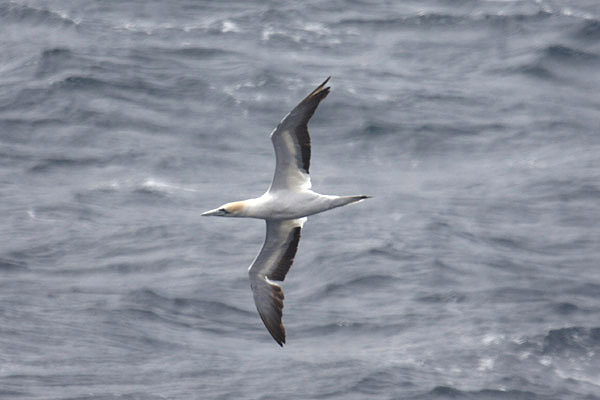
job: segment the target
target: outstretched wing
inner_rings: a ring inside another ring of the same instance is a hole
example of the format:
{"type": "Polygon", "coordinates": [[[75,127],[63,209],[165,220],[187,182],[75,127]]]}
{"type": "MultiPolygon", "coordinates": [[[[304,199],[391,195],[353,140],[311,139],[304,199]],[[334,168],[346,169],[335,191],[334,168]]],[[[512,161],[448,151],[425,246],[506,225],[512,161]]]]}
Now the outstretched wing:
{"type": "Polygon", "coordinates": [[[311,188],[309,173],[311,150],[310,138],[307,125],[319,104],[329,93],[329,87],[324,87],[330,78],[328,77],[325,81],[296,106],[291,112],[284,117],[277,127],[271,134],[271,138],[276,154],[276,166],[273,180],[269,190],[305,188],[311,188]]]}
{"type": "Polygon", "coordinates": [[[249,276],[254,299],[260,317],[271,335],[281,347],[285,341],[285,329],[282,322],[282,314],[284,295],[280,286],[272,281],[283,281],[293,262],[299,242],[301,229],[307,218],[289,220],[266,220],[266,237],[263,247],[249,269],[249,276]]]}

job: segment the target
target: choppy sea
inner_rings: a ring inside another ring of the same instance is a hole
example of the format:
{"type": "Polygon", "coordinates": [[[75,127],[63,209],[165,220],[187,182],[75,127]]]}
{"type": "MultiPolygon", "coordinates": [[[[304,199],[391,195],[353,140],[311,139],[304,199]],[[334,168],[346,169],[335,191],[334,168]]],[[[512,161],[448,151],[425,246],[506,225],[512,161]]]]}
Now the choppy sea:
{"type": "Polygon", "coordinates": [[[109,1],[27,0],[0,2],[0,399],[99,399],[600,399],[600,4],[595,0],[266,1],[109,1]],[[370,194],[374,199],[308,218],[294,265],[284,283],[287,345],[281,349],[269,336],[255,310],[245,270],[262,245],[265,224],[259,220],[201,218],[200,213],[226,202],[261,195],[269,186],[275,161],[268,134],[295,104],[331,74],[332,91],[311,120],[313,189],[326,194],[370,194]]]}

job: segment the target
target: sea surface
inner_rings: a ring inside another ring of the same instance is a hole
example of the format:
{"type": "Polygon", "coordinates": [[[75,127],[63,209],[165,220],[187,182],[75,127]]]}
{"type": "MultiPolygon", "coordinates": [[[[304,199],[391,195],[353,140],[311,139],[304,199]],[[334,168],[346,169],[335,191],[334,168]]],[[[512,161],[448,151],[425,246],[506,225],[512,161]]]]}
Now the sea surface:
{"type": "Polygon", "coordinates": [[[64,400],[191,399],[581,399],[600,400],[600,4],[597,0],[227,1],[102,1],[28,0],[0,2],[0,399],[64,400]],[[227,202],[258,196],[268,189],[275,160],[268,134],[292,107],[331,74],[331,92],[311,120],[313,189],[326,194],[369,194],[373,199],[308,218],[295,261],[284,283],[287,344],[281,349],[268,334],[255,310],[246,271],[263,243],[264,221],[248,219],[203,218],[199,214],[227,202]]]}

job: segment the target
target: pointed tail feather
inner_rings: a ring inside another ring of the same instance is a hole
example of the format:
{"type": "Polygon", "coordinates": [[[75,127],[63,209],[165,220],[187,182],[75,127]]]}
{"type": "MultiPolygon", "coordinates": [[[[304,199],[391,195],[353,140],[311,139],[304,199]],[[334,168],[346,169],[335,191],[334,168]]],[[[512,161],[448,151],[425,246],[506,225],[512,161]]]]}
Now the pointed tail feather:
{"type": "Polygon", "coordinates": [[[359,202],[368,198],[370,198],[373,196],[363,195],[356,195],[352,196],[342,196],[338,197],[335,201],[335,206],[338,207],[354,203],[359,202]]]}

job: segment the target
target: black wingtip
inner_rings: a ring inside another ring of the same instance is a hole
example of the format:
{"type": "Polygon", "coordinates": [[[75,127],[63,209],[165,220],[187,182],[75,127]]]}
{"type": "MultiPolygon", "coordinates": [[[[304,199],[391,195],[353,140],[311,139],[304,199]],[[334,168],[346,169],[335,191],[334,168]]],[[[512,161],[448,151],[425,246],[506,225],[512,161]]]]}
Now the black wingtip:
{"type": "Polygon", "coordinates": [[[330,75],[329,77],[313,91],[308,95],[306,100],[318,94],[322,94],[323,96],[321,99],[327,96],[328,92],[329,94],[330,87],[324,87],[330,79],[331,77],[330,75]]]}
{"type": "Polygon", "coordinates": [[[328,93],[330,89],[330,87],[329,86],[324,88],[323,88],[327,83],[328,83],[331,78],[331,76],[328,76],[325,81],[321,84],[317,90],[320,88],[324,89],[321,90],[328,93]]]}
{"type": "Polygon", "coordinates": [[[270,333],[273,338],[280,347],[284,347],[283,346],[286,342],[285,331],[285,327],[284,329],[282,325],[282,330],[278,332],[273,331],[269,330],[270,333]]]}

